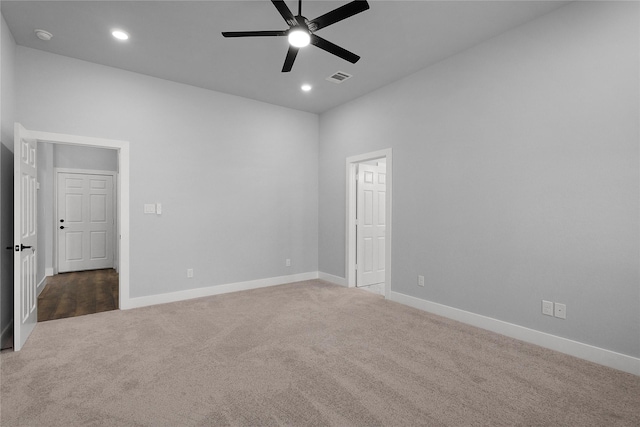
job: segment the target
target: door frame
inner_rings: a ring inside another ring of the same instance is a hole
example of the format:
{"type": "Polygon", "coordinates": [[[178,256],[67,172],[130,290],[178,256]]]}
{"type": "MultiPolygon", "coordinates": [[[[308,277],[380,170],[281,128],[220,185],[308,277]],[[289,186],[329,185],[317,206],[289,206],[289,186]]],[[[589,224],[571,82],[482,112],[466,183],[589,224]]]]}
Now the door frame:
{"type": "MultiPolygon", "coordinates": [[[[132,308],[130,293],[130,149],[128,141],[116,140],[57,133],[29,130],[23,129],[23,138],[33,139],[37,142],[46,142],[56,144],[63,144],[98,148],[115,149],[118,157],[118,167],[116,191],[116,203],[117,208],[116,223],[116,241],[114,246],[117,246],[119,275],[119,309],[127,309],[132,308]]],[[[22,126],[17,122],[15,126],[22,126]]],[[[13,347],[16,351],[20,349],[13,347]]]]}
{"type": "Polygon", "coordinates": [[[389,148],[381,150],[348,157],[346,160],[346,214],[345,253],[346,257],[345,266],[345,276],[348,287],[355,287],[356,283],[356,223],[355,218],[357,197],[356,186],[356,172],[358,164],[369,161],[382,159],[386,159],[386,195],[385,200],[386,204],[385,209],[386,218],[385,253],[385,298],[389,298],[391,290],[391,264],[392,230],[392,149],[389,148]]]}
{"type": "Polygon", "coordinates": [[[59,268],[58,259],[59,254],[57,226],[58,204],[58,174],[61,173],[75,174],[111,176],[114,184],[113,205],[112,207],[114,216],[115,225],[113,239],[113,268],[119,273],[118,257],[117,259],[118,251],[117,239],[118,231],[118,190],[117,188],[118,172],[112,171],[65,168],[54,168],[54,193],[53,197],[54,201],[53,214],[54,217],[53,222],[54,226],[52,231],[53,235],[53,255],[52,259],[54,276],[59,273],[59,268]]]}

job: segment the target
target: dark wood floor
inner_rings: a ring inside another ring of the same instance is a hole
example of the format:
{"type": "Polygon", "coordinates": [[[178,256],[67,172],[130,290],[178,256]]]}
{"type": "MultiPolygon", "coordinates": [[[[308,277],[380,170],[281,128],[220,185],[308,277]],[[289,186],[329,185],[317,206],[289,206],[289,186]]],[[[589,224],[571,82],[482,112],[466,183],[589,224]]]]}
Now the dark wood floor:
{"type": "Polygon", "coordinates": [[[47,284],[38,298],[38,322],[43,321],[84,315],[118,309],[118,295],[119,285],[117,272],[111,268],[103,270],[97,270],[67,273],[63,273],[47,278],[47,284]]]}

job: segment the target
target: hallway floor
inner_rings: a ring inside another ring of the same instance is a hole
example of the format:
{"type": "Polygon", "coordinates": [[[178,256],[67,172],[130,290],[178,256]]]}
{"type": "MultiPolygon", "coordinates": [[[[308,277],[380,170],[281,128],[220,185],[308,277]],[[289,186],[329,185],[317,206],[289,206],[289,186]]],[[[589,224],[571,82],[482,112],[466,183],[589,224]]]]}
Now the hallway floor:
{"type": "Polygon", "coordinates": [[[44,289],[38,297],[38,322],[56,319],[72,317],[118,309],[118,292],[119,288],[118,273],[112,269],[104,269],[78,272],[64,273],[47,278],[47,283],[44,289]]]}

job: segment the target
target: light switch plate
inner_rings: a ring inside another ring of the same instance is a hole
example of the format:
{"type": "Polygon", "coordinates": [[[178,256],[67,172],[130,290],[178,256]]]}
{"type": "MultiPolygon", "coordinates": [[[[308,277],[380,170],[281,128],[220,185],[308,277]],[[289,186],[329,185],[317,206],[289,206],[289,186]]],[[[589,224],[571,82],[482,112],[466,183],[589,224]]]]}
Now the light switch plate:
{"type": "Polygon", "coordinates": [[[162,213],[162,207],[161,203],[157,203],[156,206],[156,213],[159,215],[163,214],[162,213]]]}
{"type": "Polygon", "coordinates": [[[147,214],[152,214],[156,213],[156,205],[154,204],[145,204],[144,207],[144,213],[147,214]]]}

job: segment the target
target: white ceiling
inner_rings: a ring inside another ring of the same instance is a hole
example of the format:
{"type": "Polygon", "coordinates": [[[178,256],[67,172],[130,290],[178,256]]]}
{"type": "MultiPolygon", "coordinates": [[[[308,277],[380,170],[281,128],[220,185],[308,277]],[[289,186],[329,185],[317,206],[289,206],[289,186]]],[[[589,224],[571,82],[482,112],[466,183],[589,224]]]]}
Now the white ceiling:
{"type": "MultiPolygon", "coordinates": [[[[280,73],[288,47],[286,37],[223,38],[220,31],[283,30],[289,27],[269,0],[249,1],[3,1],[0,9],[17,44],[109,66],[309,112],[320,113],[370,92],[564,5],[566,1],[371,1],[369,10],[318,31],[318,35],[361,56],[361,60],[354,65],[312,46],[301,49],[291,73],[280,73]],[[355,76],[341,84],[330,83],[324,79],[337,71],[346,72],[355,76]],[[125,30],[132,36],[128,42],[118,42],[109,35],[115,26],[125,30]],[[43,29],[53,33],[53,39],[46,43],[35,36],[34,29],[43,29]],[[302,82],[313,85],[312,92],[304,93],[300,89],[302,82]]],[[[303,1],[303,15],[312,19],[348,2],[344,1],[303,1]]],[[[297,1],[287,1],[289,8],[297,15],[297,1]]]]}

